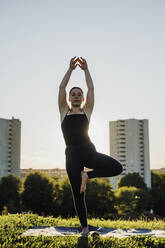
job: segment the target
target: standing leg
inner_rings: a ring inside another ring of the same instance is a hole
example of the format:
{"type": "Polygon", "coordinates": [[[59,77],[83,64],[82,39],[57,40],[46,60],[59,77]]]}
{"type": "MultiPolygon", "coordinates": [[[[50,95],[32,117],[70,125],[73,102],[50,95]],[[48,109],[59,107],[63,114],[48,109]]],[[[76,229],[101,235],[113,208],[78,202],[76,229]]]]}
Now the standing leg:
{"type": "Polygon", "coordinates": [[[85,193],[80,194],[81,176],[81,172],[82,168],[80,162],[74,158],[70,156],[66,156],[66,168],[67,172],[71,185],[72,192],[74,203],[75,208],[80,221],[82,227],[87,227],[87,212],[85,200],[85,193]]]}
{"type": "Polygon", "coordinates": [[[121,174],[122,170],[122,165],[115,159],[107,155],[97,152],[93,152],[93,156],[92,154],[89,159],[88,159],[86,164],[84,165],[88,168],[95,169],[92,171],[87,172],[88,178],[103,177],[109,177],[116,176],[120,174],[121,174]]]}

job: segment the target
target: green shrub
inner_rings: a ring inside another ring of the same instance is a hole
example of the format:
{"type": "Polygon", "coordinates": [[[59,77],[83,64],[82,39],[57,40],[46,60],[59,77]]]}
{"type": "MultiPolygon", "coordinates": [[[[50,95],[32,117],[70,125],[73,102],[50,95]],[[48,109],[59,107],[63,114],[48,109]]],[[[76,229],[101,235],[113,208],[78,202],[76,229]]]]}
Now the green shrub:
{"type": "Polygon", "coordinates": [[[121,187],[117,189],[115,193],[116,201],[116,209],[117,209],[119,214],[133,213],[137,213],[140,214],[149,209],[150,209],[150,204],[149,206],[150,200],[150,196],[147,190],[134,187],[128,187],[124,186],[126,187],[121,187]]]}

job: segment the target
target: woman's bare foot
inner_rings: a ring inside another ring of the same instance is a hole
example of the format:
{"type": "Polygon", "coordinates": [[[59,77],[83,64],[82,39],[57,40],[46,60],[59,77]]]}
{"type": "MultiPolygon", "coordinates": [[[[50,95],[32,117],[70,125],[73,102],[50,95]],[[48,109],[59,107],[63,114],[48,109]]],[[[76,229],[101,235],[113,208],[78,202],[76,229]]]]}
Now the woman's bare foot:
{"type": "Polygon", "coordinates": [[[89,230],[88,227],[83,227],[85,228],[82,228],[81,236],[85,236],[89,234],[89,230]]]}
{"type": "Polygon", "coordinates": [[[82,171],[81,173],[82,179],[80,190],[80,195],[83,191],[84,193],[86,189],[87,180],[88,182],[88,177],[87,172],[82,171]]]}

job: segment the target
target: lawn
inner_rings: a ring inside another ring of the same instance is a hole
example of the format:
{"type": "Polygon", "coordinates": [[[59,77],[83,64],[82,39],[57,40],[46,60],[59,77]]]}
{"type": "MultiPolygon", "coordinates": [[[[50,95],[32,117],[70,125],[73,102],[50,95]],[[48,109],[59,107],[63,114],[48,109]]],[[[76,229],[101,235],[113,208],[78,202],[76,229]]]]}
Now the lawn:
{"type": "MultiPolygon", "coordinates": [[[[145,236],[135,236],[128,238],[122,238],[120,239],[112,237],[105,237],[107,238],[99,237],[95,239],[91,237],[85,238],[73,236],[68,237],[46,237],[41,235],[36,237],[32,237],[26,236],[22,237],[21,234],[28,229],[37,226],[69,226],[80,227],[79,221],[77,218],[63,219],[59,217],[58,218],[38,216],[38,215],[30,213],[25,214],[12,214],[0,216],[0,247],[5,248],[17,248],[23,247],[32,248],[30,247],[39,248],[68,248],[81,248],[90,247],[94,248],[99,247],[110,248],[165,248],[165,238],[161,238],[145,236]]],[[[119,220],[115,221],[107,220],[93,219],[89,219],[87,224],[94,226],[113,228],[128,229],[165,229],[165,222],[161,220],[157,220],[149,221],[143,219],[136,221],[127,221],[119,220]]]]}

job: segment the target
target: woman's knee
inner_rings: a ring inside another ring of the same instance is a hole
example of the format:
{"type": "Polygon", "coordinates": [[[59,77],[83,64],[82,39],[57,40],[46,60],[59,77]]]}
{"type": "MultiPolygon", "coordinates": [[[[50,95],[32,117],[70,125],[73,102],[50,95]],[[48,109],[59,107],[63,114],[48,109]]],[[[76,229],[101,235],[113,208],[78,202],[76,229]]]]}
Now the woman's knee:
{"type": "Polygon", "coordinates": [[[123,167],[120,162],[117,161],[117,168],[118,174],[121,174],[123,171],[123,167]]]}

